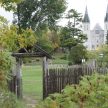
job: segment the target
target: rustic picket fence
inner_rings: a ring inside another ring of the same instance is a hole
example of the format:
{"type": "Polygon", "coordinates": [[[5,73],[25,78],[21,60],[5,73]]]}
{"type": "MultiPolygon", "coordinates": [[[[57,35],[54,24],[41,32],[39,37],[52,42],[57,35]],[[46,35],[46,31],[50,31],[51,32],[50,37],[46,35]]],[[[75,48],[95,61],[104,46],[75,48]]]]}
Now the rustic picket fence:
{"type": "Polygon", "coordinates": [[[76,84],[78,84],[81,78],[81,76],[88,75],[90,75],[96,72],[98,72],[100,74],[107,74],[108,70],[107,68],[103,68],[95,67],[95,68],[90,66],[84,65],[80,66],[82,65],[69,66],[65,65],[53,65],[55,66],[51,65],[53,66],[49,66],[48,70],[45,73],[43,77],[43,98],[47,97],[48,95],[56,92],[60,93],[63,88],[67,85],[76,84]]]}

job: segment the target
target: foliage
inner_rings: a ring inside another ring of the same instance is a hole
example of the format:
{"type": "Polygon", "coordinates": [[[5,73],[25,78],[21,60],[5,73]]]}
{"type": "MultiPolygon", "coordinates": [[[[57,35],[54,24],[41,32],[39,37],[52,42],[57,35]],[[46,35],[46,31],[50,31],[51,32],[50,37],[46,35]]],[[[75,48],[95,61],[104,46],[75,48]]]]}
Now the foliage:
{"type": "Polygon", "coordinates": [[[107,30],[106,39],[106,43],[108,46],[108,32],[107,30]]]}
{"type": "Polygon", "coordinates": [[[94,74],[91,76],[86,76],[82,77],[82,79],[79,84],[80,85],[72,85],[68,86],[63,90],[61,94],[53,94],[46,98],[41,104],[42,105],[38,105],[37,108],[107,108],[108,106],[108,75],[104,75],[94,74]]]}
{"type": "Polygon", "coordinates": [[[59,18],[61,18],[62,15],[66,8],[66,1],[64,0],[24,0],[23,2],[18,5],[18,7],[17,12],[14,13],[15,15],[14,23],[19,24],[20,27],[24,29],[28,28],[27,27],[31,28],[30,27],[34,30],[39,32],[40,31],[47,27],[51,28],[49,29],[55,28],[56,23],[59,18]]]}
{"type": "Polygon", "coordinates": [[[87,59],[87,51],[85,47],[81,44],[76,45],[75,47],[71,48],[71,50],[69,56],[69,61],[73,64],[81,64],[82,63],[82,59],[87,59]]]}
{"type": "Polygon", "coordinates": [[[8,22],[7,19],[2,16],[0,16],[0,26],[2,27],[7,26],[8,22]]]}
{"type": "Polygon", "coordinates": [[[57,31],[51,30],[53,31],[49,31],[48,36],[52,44],[53,49],[55,50],[59,48],[60,46],[60,40],[59,33],[57,31]]]}
{"type": "Polygon", "coordinates": [[[41,33],[40,35],[40,33],[36,35],[38,35],[37,42],[37,44],[43,49],[50,53],[51,52],[53,51],[53,48],[51,40],[50,41],[49,30],[47,28],[46,30],[42,30],[41,33]]]}
{"type": "Polygon", "coordinates": [[[11,27],[5,27],[1,29],[0,41],[0,45],[5,49],[8,49],[10,51],[17,51],[21,48],[25,48],[25,49],[30,46],[33,46],[36,42],[36,38],[35,34],[32,30],[27,28],[28,29],[24,30],[22,28],[22,33],[20,34],[18,34],[18,27],[13,25],[9,26],[11,27]]]}
{"type": "Polygon", "coordinates": [[[25,30],[22,29],[22,33],[20,35],[19,33],[18,39],[19,47],[22,48],[26,48],[32,46],[36,43],[36,38],[35,33],[31,30],[33,29],[28,29],[28,28],[25,30]]]}
{"type": "Polygon", "coordinates": [[[18,25],[20,30],[22,27],[25,31],[26,28],[32,28],[35,32],[38,37],[38,42],[37,40],[38,45],[39,45],[44,49],[49,52],[56,50],[59,46],[60,43],[58,35],[56,29],[57,31],[57,27],[56,24],[58,19],[60,19],[64,12],[66,8],[66,0],[25,0],[19,4],[18,5],[17,10],[18,11],[14,12],[14,19],[13,23],[18,25]],[[46,35],[48,36],[45,36],[46,35]]]}
{"type": "Polygon", "coordinates": [[[16,8],[16,4],[21,2],[23,0],[0,0],[0,5],[4,8],[6,9],[4,10],[10,11],[11,10],[15,10],[16,8]]]}
{"type": "Polygon", "coordinates": [[[45,35],[43,35],[43,36],[39,38],[37,44],[43,49],[50,53],[54,50],[53,49],[51,42],[47,36],[45,35]]]}
{"type": "Polygon", "coordinates": [[[16,98],[13,94],[8,92],[8,86],[7,81],[8,81],[12,78],[10,77],[11,75],[12,64],[13,62],[12,57],[11,57],[9,52],[5,51],[0,51],[0,108],[21,108],[19,107],[18,107],[18,103],[16,98]]]}
{"type": "Polygon", "coordinates": [[[70,10],[69,10],[67,15],[66,18],[69,19],[67,26],[62,28],[61,31],[61,46],[64,47],[68,47],[66,48],[70,49],[74,46],[75,46],[79,43],[83,43],[87,38],[86,39],[86,34],[85,36],[80,28],[81,28],[80,25],[81,27],[82,18],[81,14],[76,11],[77,10],[72,9],[70,10]]]}
{"type": "Polygon", "coordinates": [[[96,54],[96,59],[99,66],[102,66],[100,65],[104,66],[108,66],[108,45],[106,44],[104,45],[101,46],[101,48],[100,46],[96,52],[97,56],[96,54]]]}
{"type": "Polygon", "coordinates": [[[7,87],[7,80],[9,80],[9,78],[11,70],[12,63],[12,59],[9,53],[7,52],[0,51],[0,89],[6,89],[7,87]]]}
{"type": "Polygon", "coordinates": [[[71,29],[67,28],[68,27],[63,27],[61,30],[61,40],[60,38],[61,42],[61,46],[64,47],[66,47],[70,49],[72,48],[70,47],[77,45],[77,43],[76,38],[75,38],[70,35],[71,29]]]}
{"type": "Polygon", "coordinates": [[[98,52],[96,51],[87,51],[87,58],[90,59],[96,59],[98,54],[98,52]]]}
{"type": "Polygon", "coordinates": [[[1,30],[0,41],[0,45],[5,49],[10,49],[8,50],[13,51],[17,49],[17,44],[16,46],[17,40],[17,36],[18,38],[17,32],[17,28],[13,26],[9,27],[11,28],[7,27],[3,27],[1,30]]]}
{"type": "Polygon", "coordinates": [[[9,92],[0,92],[0,108],[20,108],[19,103],[17,100],[18,99],[14,96],[15,95],[9,92]]]}
{"type": "Polygon", "coordinates": [[[52,31],[48,29],[44,30],[43,31],[42,29],[41,34],[36,34],[38,35],[37,44],[45,50],[50,53],[53,51],[55,51],[58,47],[59,49],[60,42],[59,35],[56,31],[52,30],[52,31]]]}

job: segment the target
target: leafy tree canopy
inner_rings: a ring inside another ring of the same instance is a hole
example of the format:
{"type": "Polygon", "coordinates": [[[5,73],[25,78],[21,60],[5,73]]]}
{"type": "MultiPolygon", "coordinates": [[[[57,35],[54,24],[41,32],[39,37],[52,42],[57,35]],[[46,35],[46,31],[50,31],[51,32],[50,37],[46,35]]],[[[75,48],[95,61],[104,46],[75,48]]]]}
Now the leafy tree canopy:
{"type": "Polygon", "coordinates": [[[79,43],[83,43],[87,38],[86,35],[84,35],[81,29],[81,26],[82,18],[81,14],[76,11],[77,10],[72,9],[68,11],[66,18],[69,20],[67,26],[62,28],[61,31],[61,46],[66,47],[70,49],[74,46],[75,46],[79,43]]]}
{"type": "Polygon", "coordinates": [[[71,48],[71,50],[69,55],[69,59],[72,64],[81,64],[82,63],[82,59],[87,59],[87,51],[85,47],[81,44],[79,44],[71,48]]]}
{"type": "Polygon", "coordinates": [[[107,29],[106,39],[106,43],[108,46],[108,31],[107,29]]]}
{"type": "Polygon", "coordinates": [[[27,29],[29,28],[25,29],[27,30],[21,29],[22,33],[20,34],[16,33],[18,32],[18,27],[13,25],[9,26],[11,27],[5,27],[1,29],[0,42],[0,46],[5,49],[8,49],[10,51],[17,51],[21,48],[27,49],[27,47],[33,46],[36,42],[36,38],[35,33],[31,30],[33,29],[27,29]]]}
{"type": "Polygon", "coordinates": [[[58,48],[59,48],[60,42],[59,36],[58,33],[53,30],[45,29],[47,30],[42,30],[41,33],[41,35],[36,35],[38,36],[37,43],[37,44],[50,53],[54,51],[58,48]]]}
{"type": "MultiPolygon", "coordinates": [[[[4,27],[8,26],[8,22],[7,19],[2,16],[0,16],[0,29],[4,28],[4,27]]],[[[2,34],[1,30],[0,32],[0,36],[2,34]]]]}
{"type": "Polygon", "coordinates": [[[108,67],[108,45],[106,44],[104,45],[103,45],[97,49],[98,50],[94,53],[97,53],[96,59],[99,65],[106,66],[108,67]],[[99,62],[100,62],[100,63],[99,64],[99,62]]]}
{"type": "Polygon", "coordinates": [[[51,28],[50,29],[54,28],[58,19],[61,18],[62,15],[66,8],[66,0],[26,0],[24,1],[18,5],[17,13],[16,11],[15,14],[16,15],[13,22],[20,25],[21,28],[26,29],[27,27],[31,27],[33,30],[38,31],[43,29],[47,27],[51,28]]]}
{"type": "Polygon", "coordinates": [[[23,0],[0,0],[0,5],[4,8],[6,8],[4,9],[10,11],[11,10],[15,10],[16,6],[16,4],[21,2],[23,0]]]}

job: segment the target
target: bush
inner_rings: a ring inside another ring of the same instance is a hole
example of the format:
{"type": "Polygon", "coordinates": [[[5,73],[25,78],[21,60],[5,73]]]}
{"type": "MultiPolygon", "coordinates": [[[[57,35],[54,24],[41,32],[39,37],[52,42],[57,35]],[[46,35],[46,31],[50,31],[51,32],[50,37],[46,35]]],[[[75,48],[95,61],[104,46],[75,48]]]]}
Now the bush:
{"type": "Polygon", "coordinates": [[[6,92],[1,91],[0,94],[0,108],[20,108],[19,103],[17,100],[18,99],[14,96],[15,95],[9,92],[8,92],[4,91],[6,92]]]}
{"type": "Polygon", "coordinates": [[[91,76],[87,76],[83,77],[79,84],[80,85],[72,85],[68,86],[63,90],[61,94],[58,93],[54,94],[51,95],[44,100],[41,105],[37,106],[37,108],[108,108],[108,75],[101,75],[95,74],[91,76]]]}
{"type": "Polygon", "coordinates": [[[82,59],[87,59],[87,51],[85,47],[81,44],[79,44],[75,46],[70,50],[69,59],[69,61],[73,63],[71,64],[81,64],[82,63],[82,59]]]}
{"type": "Polygon", "coordinates": [[[9,76],[11,71],[12,61],[12,59],[9,53],[8,52],[0,51],[0,89],[2,89],[6,88],[7,84],[7,80],[9,80],[9,76]]]}

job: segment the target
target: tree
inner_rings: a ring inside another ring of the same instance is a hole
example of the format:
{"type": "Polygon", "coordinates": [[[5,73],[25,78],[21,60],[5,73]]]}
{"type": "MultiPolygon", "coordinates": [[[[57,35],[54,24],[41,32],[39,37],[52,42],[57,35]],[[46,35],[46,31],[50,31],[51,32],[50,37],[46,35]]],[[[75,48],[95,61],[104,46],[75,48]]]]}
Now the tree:
{"type": "Polygon", "coordinates": [[[67,48],[69,53],[68,55],[70,56],[68,57],[70,62],[75,64],[78,63],[78,64],[82,62],[81,61],[85,56],[86,52],[85,48],[86,49],[83,45],[82,43],[84,43],[87,38],[85,34],[84,35],[82,29],[81,31],[81,26],[82,18],[81,14],[76,11],[77,10],[72,9],[68,11],[66,18],[69,20],[67,26],[62,28],[61,29],[61,35],[60,33],[61,37],[60,35],[61,39],[60,37],[61,42],[61,46],[67,48]],[[82,56],[81,54],[80,56],[79,50],[81,50],[82,54],[82,56]],[[83,55],[84,54],[84,57],[83,55]]]}
{"type": "MultiPolygon", "coordinates": [[[[104,45],[102,45],[102,46],[98,48],[97,53],[98,56],[96,56],[97,64],[100,66],[107,66],[108,68],[108,45],[106,44],[104,45]]],[[[95,53],[96,53],[96,52],[95,51],[95,53]]]]}
{"type": "Polygon", "coordinates": [[[38,45],[39,45],[46,50],[52,51],[58,47],[59,47],[59,40],[58,35],[56,31],[57,31],[56,24],[58,19],[61,18],[62,15],[66,8],[66,1],[64,0],[26,0],[17,5],[17,10],[14,14],[14,19],[13,23],[18,25],[19,27],[19,33],[21,33],[21,28],[26,29],[26,28],[30,28],[35,31],[35,32],[38,37],[38,45]],[[46,36],[47,35],[49,36],[46,36]]]}
{"type": "Polygon", "coordinates": [[[73,64],[81,64],[82,63],[82,59],[85,59],[86,61],[87,57],[87,51],[85,47],[81,44],[79,44],[71,48],[69,56],[70,63],[69,61],[70,65],[73,64]]]}
{"type": "Polygon", "coordinates": [[[108,46],[108,29],[107,32],[106,39],[106,43],[108,46]]]}
{"type": "Polygon", "coordinates": [[[4,9],[8,11],[13,10],[17,9],[16,8],[16,4],[20,3],[22,0],[0,0],[0,4],[4,9]]]}
{"type": "Polygon", "coordinates": [[[70,50],[74,45],[75,47],[78,43],[82,43],[87,39],[86,34],[85,36],[80,28],[82,20],[82,18],[81,14],[76,11],[77,10],[71,9],[70,11],[69,9],[67,16],[65,17],[69,20],[67,26],[62,28],[61,31],[61,45],[62,47],[66,47],[70,50]]]}
{"type": "Polygon", "coordinates": [[[50,53],[54,50],[53,49],[52,43],[49,36],[49,30],[43,30],[42,29],[41,34],[42,35],[38,36],[37,44],[42,48],[48,52],[50,53]]]}
{"type": "Polygon", "coordinates": [[[55,28],[56,23],[57,21],[62,15],[66,8],[66,1],[64,0],[24,0],[22,3],[18,4],[17,9],[17,11],[13,14],[15,14],[14,23],[19,24],[21,28],[26,29],[27,27],[30,28],[30,26],[33,30],[37,31],[42,30],[47,27],[51,28],[49,29],[55,28]]]}
{"type": "Polygon", "coordinates": [[[48,35],[49,38],[52,44],[53,50],[56,51],[60,46],[60,41],[59,32],[58,32],[54,30],[49,30],[48,35]]]}
{"type": "Polygon", "coordinates": [[[0,47],[1,45],[3,49],[6,49],[12,52],[13,51],[17,51],[22,48],[24,48],[27,52],[27,48],[29,47],[32,47],[36,42],[36,36],[34,32],[33,33],[32,29],[28,29],[28,27],[26,30],[22,29],[20,30],[22,31],[19,35],[18,32],[18,26],[12,25],[9,27],[4,27],[1,29],[0,42],[0,47]]]}
{"type": "Polygon", "coordinates": [[[0,26],[1,28],[8,25],[8,23],[7,19],[2,16],[0,16],[0,26]]]}

